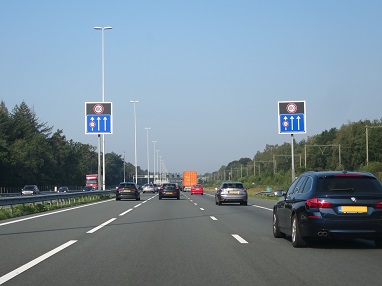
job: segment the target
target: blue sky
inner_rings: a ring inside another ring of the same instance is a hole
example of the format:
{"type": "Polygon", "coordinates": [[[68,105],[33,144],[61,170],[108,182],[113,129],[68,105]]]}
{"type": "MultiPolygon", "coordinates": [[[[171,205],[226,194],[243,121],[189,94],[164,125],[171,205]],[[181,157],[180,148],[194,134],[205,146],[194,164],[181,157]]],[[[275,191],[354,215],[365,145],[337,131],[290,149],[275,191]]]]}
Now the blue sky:
{"type": "Polygon", "coordinates": [[[347,123],[368,119],[381,119],[382,99],[382,1],[312,1],[198,0],[70,1],[15,1],[0,1],[0,24],[2,28],[0,50],[0,97],[10,110],[23,101],[33,108],[40,120],[57,130],[61,128],[68,139],[97,146],[97,137],[84,132],[84,103],[102,101],[101,32],[94,30],[93,26],[113,26],[112,30],[105,31],[105,101],[113,103],[114,134],[106,136],[105,152],[126,153],[127,161],[134,163],[134,128],[132,99],[141,101],[136,105],[137,121],[138,165],[147,169],[146,144],[146,127],[150,127],[149,135],[150,169],[153,164],[153,140],[157,141],[156,146],[168,171],[175,172],[192,169],[202,173],[215,171],[230,162],[245,157],[251,158],[268,144],[282,144],[290,141],[290,135],[278,135],[278,101],[306,101],[307,133],[295,136],[297,141],[347,123]]]}

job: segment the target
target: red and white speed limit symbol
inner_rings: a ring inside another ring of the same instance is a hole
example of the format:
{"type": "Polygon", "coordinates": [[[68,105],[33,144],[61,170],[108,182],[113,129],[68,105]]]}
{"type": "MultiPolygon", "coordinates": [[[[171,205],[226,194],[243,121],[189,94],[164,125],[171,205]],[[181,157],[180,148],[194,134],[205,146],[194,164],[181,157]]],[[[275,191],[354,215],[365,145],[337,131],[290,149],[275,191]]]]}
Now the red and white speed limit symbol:
{"type": "Polygon", "coordinates": [[[91,121],[89,124],[90,127],[93,128],[97,125],[96,124],[94,121],[91,121]]]}
{"type": "Polygon", "coordinates": [[[289,126],[289,122],[287,121],[283,121],[282,123],[283,127],[287,128],[289,126]]]}
{"type": "Polygon", "coordinates": [[[104,106],[101,104],[96,104],[95,106],[94,104],[93,110],[95,114],[102,114],[104,111],[104,106]]]}
{"type": "Polygon", "coordinates": [[[287,112],[290,113],[296,113],[297,111],[297,105],[294,103],[289,103],[286,107],[287,112]]]}

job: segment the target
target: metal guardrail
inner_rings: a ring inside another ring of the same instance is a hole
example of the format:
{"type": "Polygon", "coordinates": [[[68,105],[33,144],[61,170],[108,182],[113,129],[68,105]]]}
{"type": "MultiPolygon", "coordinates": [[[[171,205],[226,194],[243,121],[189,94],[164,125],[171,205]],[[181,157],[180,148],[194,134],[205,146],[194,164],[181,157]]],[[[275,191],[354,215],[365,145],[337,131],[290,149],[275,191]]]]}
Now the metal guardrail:
{"type": "Polygon", "coordinates": [[[51,202],[59,200],[65,200],[75,198],[79,198],[89,196],[99,196],[103,195],[114,194],[116,190],[107,190],[103,191],[77,192],[64,193],[48,194],[38,195],[24,196],[2,197],[0,199],[0,207],[5,206],[9,206],[21,204],[33,204],[41,202],[51,202]]]}

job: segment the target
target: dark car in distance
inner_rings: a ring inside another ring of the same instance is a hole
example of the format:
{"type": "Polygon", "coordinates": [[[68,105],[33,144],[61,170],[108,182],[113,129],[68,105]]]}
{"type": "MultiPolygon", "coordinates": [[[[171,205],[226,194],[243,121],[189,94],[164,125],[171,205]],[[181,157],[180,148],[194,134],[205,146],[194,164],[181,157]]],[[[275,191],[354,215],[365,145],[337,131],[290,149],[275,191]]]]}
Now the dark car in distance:
{"type": "Polygon", "coordinates": [[[58,190],[58,192],[62,193],[65,192],[69,192],[69,188],[66,186],[61,186],[58,190]]]}
{"type": "Polygon", "coordinates": [[[291,236],[292,246],[297,247],[304,247],[311,240],[333,239],[337,238],[346,239],[367,239],[374,240],[376,247],[382,247],[382,186],[379,180],[373,175],[369,173],[355,172],[325,171],[327,172],[305,172],[299,176],[273,207],[273,234],[275,238],[282,238],[287,235],[291,236]]]}
{"type": "Polygon", "coordinates": [[[117,188],[116,191],[116,199],[117,201],[123,199],[134,199],[138,201],[140,200],[140,193],[138,188],[136,184],[132,182],[121,182],[117,188]]]}
{"type": "Polygon", "coordinates": [[[180,198],[180,190],[178,184],[174,183],[165,183],[161,185],[158,192],[159,194],[159,200],[161,200],[163,198],[176,198],[178,201],[180,198]]]}
{"type": "Polygon", "coordinates": [[[85,186],[83,189],[83,191],[91,191],[95,190],[93,186],[85,186]]]}

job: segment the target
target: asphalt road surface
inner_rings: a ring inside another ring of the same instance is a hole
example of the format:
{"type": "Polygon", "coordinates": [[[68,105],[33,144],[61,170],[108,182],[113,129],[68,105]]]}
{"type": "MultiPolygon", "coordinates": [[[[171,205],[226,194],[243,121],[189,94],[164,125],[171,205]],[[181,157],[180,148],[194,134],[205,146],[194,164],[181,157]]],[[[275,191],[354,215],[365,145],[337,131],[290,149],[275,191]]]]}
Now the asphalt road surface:
{"type": "Polygon", "coordinates": [[[141,201],[128,200],[124,201],[111,200],[83,206],[10,220],[0,221],[0,285],[93,285],[284,285],[381,285],[382,278],[381,263],[382,250],[375,248],[372,242],[364,240],[325,242],[316,243],[306,248],[298,249],[293,248],[289,239],[274,239],[272,232],[272,208],[274,200],[250,199],[248,207],[235,204],[216,206],[212,194],[196,195],[181,192],[181,200],[167,199],[159,200],[157,194],[141,194],[141,201]]]}

